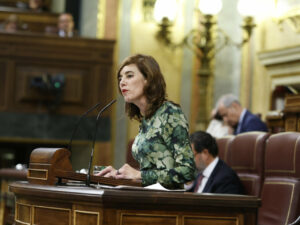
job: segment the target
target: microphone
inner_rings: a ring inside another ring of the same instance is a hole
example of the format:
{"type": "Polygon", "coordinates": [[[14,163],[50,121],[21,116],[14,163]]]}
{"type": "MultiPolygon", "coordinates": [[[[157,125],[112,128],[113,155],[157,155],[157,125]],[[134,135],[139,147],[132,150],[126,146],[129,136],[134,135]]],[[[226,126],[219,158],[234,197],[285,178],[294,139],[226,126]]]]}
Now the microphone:
{"type": "Polygon", "coordinates": [[[96,118],[96,122],[94,135],[93,140],[91,154],[89,163],[88,168],[87,176],[86,181],[86,186],[90,186],[90,178],[91,180],[90,174],[92,163],[94,151],[94,147],[97,133],[98,125],[99,118],[102,113],[114,103],[118,100],[115,99],[110,102],[104,107],[100,110],[96,118]]]}
{"type": "Polygon", "coordinates": [[[89,109],[83,114],[79,117],[71,135],[71,136],[68,146],[69,151],[71,151],[71,145],[75,134],[80,124],[80,123],[85,116],[92,111],[98,107],[101,103],[102,102],[100,102],[96,104],[89,109]]]}

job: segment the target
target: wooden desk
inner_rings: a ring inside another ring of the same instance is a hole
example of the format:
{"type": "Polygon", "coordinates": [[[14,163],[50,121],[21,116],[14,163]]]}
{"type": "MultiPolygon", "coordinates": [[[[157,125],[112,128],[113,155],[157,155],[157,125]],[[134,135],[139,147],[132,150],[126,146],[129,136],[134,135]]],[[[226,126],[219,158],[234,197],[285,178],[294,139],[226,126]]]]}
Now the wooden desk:
{"type": "Polygon", "coordinates": [[[8,191],[8,187],[9,183],[19,180],[26,180],[27,178],[27,170],[17,170],[13,168],[1,168],[0,171],[0,188],[1,186],[0,195],[0,224],[2,225],[3,224],[7,225],[9,224],[13,224],[13,215],[14,209],[13,211],[14,205],[14,197],[12,193],[8,191]]]}
{"type": "MultiPolygon", "coordinates": [[[[43,93],[32,86],[32,81],[36,78],[44,79],[44,75],[54,76],[62,73],[65,77],[65,84],[61,101],[55,112],[56,114],[75,115],[80,115],[90,107],[98,102],[103,102],[103,106],[112,99],[113,93],[112,83],[115,78],[112,74],[114,40],[105,40],[82,38],[62,38],[54,36],[46,36],[42,35],[21,33],[11,34],[0,32],[0,111],[14,112],[39,113],[47,113],[49,105],[55,102],[48,93],[43,93]]],[[[109,114],[107,110],[104,115],[108,116],[109,114]]]]}
{"type": "Polygon", "coordinates": [[[131,190],[97,189],[85,187],[47,186],[29,184],[26,182],[16,182],[10,185],[10,189],[16,196],[16,209],[15,216],[16,224],[38,224],[49,225],[53,224],[57,225],[62,224],[75,225],[87,224],[104,225],[114,225],[118,224],[127,225],[131,224],[148,225],[162,224],[165,225],[194,225],[198,224],[205,225],[253,225],[257,223],[257,209],[260,205],[260,199],[253,196],[221,195],[200,194],[176,192],[166,192],[131,190]]]}

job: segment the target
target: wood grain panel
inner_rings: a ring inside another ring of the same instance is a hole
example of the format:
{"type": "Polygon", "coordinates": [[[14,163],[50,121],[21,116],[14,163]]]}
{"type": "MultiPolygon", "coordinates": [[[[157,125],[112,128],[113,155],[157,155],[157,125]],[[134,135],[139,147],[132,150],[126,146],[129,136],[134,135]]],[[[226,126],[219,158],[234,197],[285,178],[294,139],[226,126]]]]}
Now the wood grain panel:
{"type": "Polygon", "coordinates": [[[100,223],[100,216],[99,212],[88,211],[84,211],[76,210],[74,212],[74,225],[99,225],[100,223]]]}
{"type": "Polygon", "coordinates": [[[20,103],[28,101],[34,102],[50,99],[52,98],[46,93],[42,92],[36,88],[32,87],[31,83],[33,79],[38,77],[42,78],[42,76],[49,74],[50,76],[54,76],[58,74],[64,74],[65,78],[65,86],[63,92],[63,96],[62,103],[71,103],[80,104],[84,101],[84,97],[86,98],[89,96],[83,95],[84,84],[85,86],[84,80],[89,78],[84,70],[72,70],[64,68],[58,70],[52,67],[46,66],[33,65],[31,66],[21,66],[16,68],[16,83],[15,81],[16,89],[16,101],[20,103]]]}
{"type": "Polygon", "coordinates": [[[31,222],[31,217],[32,213],[31,210],[31,206],[26,204],[23,204],[16,202],[16,206],[15,210],[16,210],[15,216],[15,220],[23,224],[30,224],[31,222]]]}
{"type": "MultiPolygon", "coordinates": [[[[47,113],[55,108],[55,114],[79,115],[98,102],[103,103],[103,106],[112,99],[113,93],[112,82],[116,81],[112,77],[113,55],[114,40],[105,40],[82,38],[62,38],[54,36],[47,36],[43,35],[18,33],[12,34],[0,32],[0,92],[0,110],[14,112],[39,113],[47,113]],[[66,80],[62,100],[57,100],[58,104],[53,107],[49,107],[53,102],[54,97],[49,94],[44,94],[30,87],[31,81],[34,77],[40,77],[44,74],[48,74],[52,76],[59,74],[64,74],[66,80]],[[7,91],[2,93],[5,87],[7,91]],[[5,101],[7,104],[4,108],[5,101]],[[1,61],[1,58],[6,60],[1,61]]],[[[107,117],[111,113],[107,111],[102,115],[107,117]]]]}
{"type": "Polygon", "coordinates": [[[60,225],[71,225],[71,209],[63,208],[50,207],[40,206],[36,206],[34,207],[33,220],[33,224],[38,224],[49,225],[53,224],[60,225]]]}

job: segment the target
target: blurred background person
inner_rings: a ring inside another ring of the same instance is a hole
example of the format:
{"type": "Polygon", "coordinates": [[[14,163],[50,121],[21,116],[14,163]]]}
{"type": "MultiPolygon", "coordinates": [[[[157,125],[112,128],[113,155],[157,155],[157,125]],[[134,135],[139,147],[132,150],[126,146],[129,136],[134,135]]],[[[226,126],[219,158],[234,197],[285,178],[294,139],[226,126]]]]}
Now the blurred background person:
{"type": "Polygon", "coordinates": [[[215,139],[208,133],[202,131],[198,131],[190,134],[190,139],[196,167],[198,171],[198,175],[195,181],[191,184],[184,186],[187,190],[198,193],[215,193],[238,194],[244,194],[244,189],[242,184],[238,176],[223,160],[219,159],[218,154],[218,147],[215,139]]]}
{"type": "Polygon", "coordinates": [[[216,108],[214,109],[213,109],[211,114],[212,116],[210,121],[206,130],[206,132],[213,136],[213,137],[218,138],[233,134],[233,129],[227,124],[223,121],[223,119],[218,112],[216,108]]]}
{"type": "Polygon", "coordinates": [[[45,33],[48,35],[57,35],[60,37],[73,37],[77,34],[74,29],[74,20],[72,14],[68,13],[61,13],[58,18],[58,22],[56,27],[50,26],[46,26],[45,29],[45,33]]]}
{"type": "Polygon", "coordinates": [[[27,2],[20,1],[16,3],[16,7],[19,8],[33,11],[38,12],[48,11],[48,9],[45,3],[45,0],[30,0],[27,2]]]}
{"type": "Polygon", "coordinates": [[[217,104],[218,104],[217,108],[218,112],[223,119],[223,121],[229,125],[234,129],[234,133],[235,135],[246,132],[255,131],[259,131],[268,132],[268,129],[266,125],[260,118],[241,106],[239,100],[235,95],[231,94],[226,94],[222,96],[221,97],[217,104]]]}
{"type": "Polygon", "coordinates": [[[73,37],[74,35],[74,22],[72,14],[68,13],[61,13],[58,19],[58,35],[61,37],[73,37]]]}
{"type": "Polygon", "coordinates": [[[12,14],[8,16],[1,25],[1,30],[5,31],[6,32],[12,33],[16,32],[22,28],[21,23],[17,15],[13,14],[12,14]]]}
{"type": "Polygon", "coordinates": [[[29,0],[28,7],[30,10],[37,11],[47,11],[47,8],[46,8],[44,0],[29,0]]]}

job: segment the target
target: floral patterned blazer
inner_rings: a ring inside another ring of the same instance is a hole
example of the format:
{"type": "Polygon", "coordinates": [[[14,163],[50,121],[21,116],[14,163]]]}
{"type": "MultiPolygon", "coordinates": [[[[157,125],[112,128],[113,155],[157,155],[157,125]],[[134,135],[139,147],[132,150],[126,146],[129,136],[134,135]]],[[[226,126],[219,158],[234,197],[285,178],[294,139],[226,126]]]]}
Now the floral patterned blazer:
{"type": "Polygon", "coordinates": [[[139,162],[141,173],[143,186],[151,185],[158,182],[166,188],[172,189],[183,188],[183,184],[187,182],[195,179],[196,172],[195,167],[194,158],[189,139],[188,123],[180,107],[166,100],[162,105],[155,113],[152,117],[146,120],[144,118],[141,122],[139,133],[136,137],[132,147],[133,157],[139,162]]]}

